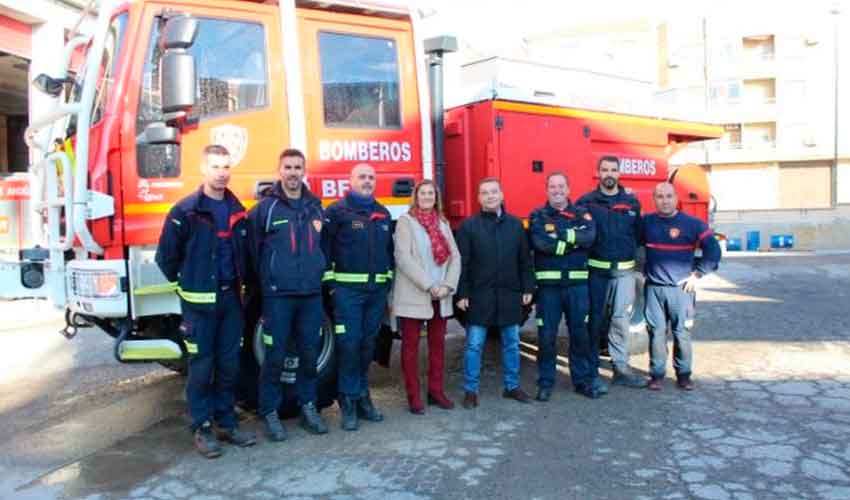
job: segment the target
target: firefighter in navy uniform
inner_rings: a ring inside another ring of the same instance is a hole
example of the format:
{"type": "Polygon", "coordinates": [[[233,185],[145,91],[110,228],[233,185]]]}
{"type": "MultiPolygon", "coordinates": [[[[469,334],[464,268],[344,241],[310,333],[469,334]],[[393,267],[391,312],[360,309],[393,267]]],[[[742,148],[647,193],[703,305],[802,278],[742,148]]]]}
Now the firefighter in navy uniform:
{"type": "Polygon", "coordinates": [[[384,417],[371,400],[368,382],[368,370],[374,356],[376,338],[387,307],[387,297],[393,275],[394,251],[390,212],[374,198],[376,178],[374,167],[361,162],[351,172],[351,189],[344,198],[330,205],[325,212],[325,223],[322,234],[322,248],[330,263],[325,278],[331,289],[335,322],[335,347],[337,351],[339,404],[342,417],[341,428],[352,431],[359,429],[358,418],[375,422],[382,421],[384,417]]]}
{"type": "Polygon", "coordinates": [[[556,340],[561,318],[565,317],[569,332],[569,362],[571,379],[576,392],[591,398],[599,398],[605,391],[595,366],[587,324],[589,308],[588,288],[587,249],[593,244],[596,234],[595,221],[587,210],[574,206],[569,199],[569,181],[564,172],[553,172],[546,177],[547,203],[530,214],[530,234],[534,257],[534,264],[537,287],[536,309],[538,332],[538,366],[539,370],[537,400],[546,401],[550,400],[556,372],[556,340]]]}
{"type": "Polygon", "coordinates": [[[595,370],[599,365],[598,351],[600,342],[606,339],[613,366],[613,383],[637,388],[645,386],[645,381],[634,373],[629,364],[629,327],[634,305],[636,284],[635,271],[640,225],[640,205],[636,197],[619,185],[619,158],[612,156],[604,156],[598,162],[597,169],[599,184],[597,189],[586,194],[579,199],[577,204],[589,210],[596,224],[596,240],[589,253],[590,330],[595,370]]]}
{"type": "Polygon", "coordinates": [[[165,220],[156,255],[156,262],[168,280],[177,284],[177,292],[181,299],[182,320],[180,328],[188,354],[188,378],[186,391],[195,445],[198,451],[207,458],[214,458],[223,454],[218,440],[230,442],[239,446],[255,445],[255,434],[239,430],[234,408],[243,325],[242,304],[242,287],[249,270],[247,259],[247,225],[245,209],[240,202],[227,188],[230,177],[230,155],[224,146],[210,145],[203,149],[201,169],[203,182],[199,190],[179,201],[169,212],[165,220]]]}
{"type": "Polygon", "coordinates": [[[272,442],[286,440],[286,431],[279,418],[277,411],[282,401],[281,376],[290,338],[295,338],[298,357],[296,380],[297,396],[302,415],[301,424],[309,433],[318,434],[328,433],[328,429],[317,408],[317,359],[320,346],[322,318],[322,279],[326,264],[320,245],[323,216],[321,202],[303,182],[305,174],[305,156],[298,149],[287,149],[280,154],[278,165],[279,181],[266,191],[263,198],[249,213],[249,223],[252,260],[255,264],[263,301],[263,340],[266,356],[259,375],[259,415],[264,419],[267,435],[272,442]]]}
{"type": "Polygon", "coordinates": [[[693,391],[691,333],[694,320],[695,296],[694,291],[696,283],[701,277],[716,270],[721,256],[720,248],[710,228],[702,221],[677,210],[678,201],[674,185],[665,182],[657,185],[653,193],[656,213],[644,215],[642,227],[642,240],[646,248],[645,272],[647,280],[645,291],[645,313],[650,341],[650,379],[647,385],[650,390],[661,390],[666,369],[667,349],[666,333],[668,321],[673,335],[674,351],[673,364],[679,389],[693,391]],[[698,247],[702,250],[701,257],[695,257],[695,251],[698,247]]]}

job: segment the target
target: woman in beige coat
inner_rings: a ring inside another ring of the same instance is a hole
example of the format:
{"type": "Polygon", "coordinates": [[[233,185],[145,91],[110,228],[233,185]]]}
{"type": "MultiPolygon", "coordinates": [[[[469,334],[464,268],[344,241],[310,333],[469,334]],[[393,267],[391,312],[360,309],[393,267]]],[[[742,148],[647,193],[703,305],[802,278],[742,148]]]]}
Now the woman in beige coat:
{"type": "Polygon", "coordinates": [[[456,289],[460,273],[460,255],[449,225],[443,215],[439,192],[432,181],[426,180],[418,184],[414,190],[410,211],[398,218],[395,234],[395,252],[396,272],[393,296],[393,312],[399,319],[402,338],[401,367],[407,393],[410,411],[415,414],[424,414],[419,381],[418,356],[420,333],[423,323],[427,321],[428,345],[428,404],[433,404],[445,409],[453,409],[454,403],[444,394],[444,349],[447,319],[452,315],[452,297],[456,289]]]}

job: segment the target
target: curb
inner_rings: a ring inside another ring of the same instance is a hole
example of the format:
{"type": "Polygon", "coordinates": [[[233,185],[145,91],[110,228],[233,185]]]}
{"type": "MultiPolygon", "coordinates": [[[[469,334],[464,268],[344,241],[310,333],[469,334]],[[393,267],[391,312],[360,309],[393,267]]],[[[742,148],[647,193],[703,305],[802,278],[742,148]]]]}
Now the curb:
{"type": "Polygon", "coordinates": [[[11,318],[11,319],[0,324],[0,333],[33,328],[59,322],[64,322],[64,311],[55,308],[48,302],[44,300],[32,299],[20,299],[18,300],[0,300],[0,317],[11,318]]]}

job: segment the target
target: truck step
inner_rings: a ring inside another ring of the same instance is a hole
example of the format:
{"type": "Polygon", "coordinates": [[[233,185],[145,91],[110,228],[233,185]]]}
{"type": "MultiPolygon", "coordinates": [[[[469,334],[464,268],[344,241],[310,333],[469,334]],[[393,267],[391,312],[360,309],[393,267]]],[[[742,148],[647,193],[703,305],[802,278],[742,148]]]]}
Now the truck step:
{"type": "Polygon", "coordinates": [[[178,360],[182,358],[183,354],[179,345],[170,340],[164,339],[152,339],[150,340],[126,340],[121,342],[117,351],[120,361],[146,361],[169,360],[178,360]]]}

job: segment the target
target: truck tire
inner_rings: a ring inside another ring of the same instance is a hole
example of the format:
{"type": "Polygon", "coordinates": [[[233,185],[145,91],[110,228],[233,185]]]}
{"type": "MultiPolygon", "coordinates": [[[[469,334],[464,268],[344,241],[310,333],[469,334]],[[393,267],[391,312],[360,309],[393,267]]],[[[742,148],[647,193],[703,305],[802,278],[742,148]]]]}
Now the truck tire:
{"type": "MultiPolygon", "coordinates": [[[[260,368],[264,360],[265,353],[262,337],[263,327],[258,309],[249,307],[248,321],[246,323],[242,353],[238,397],[241,406],[248,409],[256,409],[258,405],[258,380],[260,368]]],[[[320,409],[333,405],[337,394],[337,367],[332,324],[326,312],[323,318],[320,348],[317,362],[318,370],[318,384],[317,405],[320,409]]],[[[294,339],[290,341],[284,370],[281,376],[281,383],[283,387],[283,399],[277,411],[282,418],[290,418],[298,415],[300,411],[295,390],[296,377],[295,372],[298,361],[294,339]]]]}

